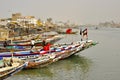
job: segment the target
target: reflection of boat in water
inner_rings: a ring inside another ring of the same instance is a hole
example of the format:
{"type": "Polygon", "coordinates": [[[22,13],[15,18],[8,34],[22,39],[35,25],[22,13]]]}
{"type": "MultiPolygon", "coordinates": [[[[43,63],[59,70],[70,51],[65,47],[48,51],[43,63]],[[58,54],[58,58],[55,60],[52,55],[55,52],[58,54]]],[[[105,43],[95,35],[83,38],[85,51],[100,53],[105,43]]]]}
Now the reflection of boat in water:
{"type": "Polygon", "coordinates": [[[91,60],[86,58],[86,57],[78,55],[74,55],[69,58],[67,59],[71,61],[70,62],[74,64],[75,65],[76,65],[81,68],[81,71],[85,73],[89,71],[90,66],[92,63],[92,61],[91,60]]]}
{"type": "MultiPolygon", "coordinates": [[[[51,68],[52,67],[52,71],[54,72],[54,76],[56,73],[59,77],[59,74],[61,74],[61,76],[67,75],[65,76],[70,77],[70,80],[72,79],[73,80],[84,80],[85,78],[86,77],[87,77],[91,67],[92,63],[91,59],[89,59],[86,57],[81,56],[77,55],[74,55],[72,56],[67,59],[56,62],[58,63],[52,64],[52,66],[49,66],[51,68]]],[[[65,77],[61,78],[65,80],[67,79],[69,79],[65,77]]]]}
{"type": "MultiPolygon", "coordinates": [[[[85,57],[78,55],[74,55],[72,56],[67,59],[59,61],[58,62],[48,66],[48,67],[41,68],[37,69],[31,69],[23,70],[15,75],[14,77],[19,77],[24,76],[22,77],[28,78],[32,80],[34,79],[39,80],[38,77],[44,80],[44,79],[47,80],[56,80],[56,78],[58,78],[60,76],[67,74],[66,76],[79,75],[79,77],[83,77],[89,70],[92,63],[93,62],[89,59],[85,57]],[[72,72],[77,72],[75,73],[72,72]],[[69,74],[67,73],[71,73],[69,74]],[[31,76],[33,77],[31,77],[29,76],[31,76]]],[[[61,79],[64,79],[64,75],[63,78],[61,79]]]]}

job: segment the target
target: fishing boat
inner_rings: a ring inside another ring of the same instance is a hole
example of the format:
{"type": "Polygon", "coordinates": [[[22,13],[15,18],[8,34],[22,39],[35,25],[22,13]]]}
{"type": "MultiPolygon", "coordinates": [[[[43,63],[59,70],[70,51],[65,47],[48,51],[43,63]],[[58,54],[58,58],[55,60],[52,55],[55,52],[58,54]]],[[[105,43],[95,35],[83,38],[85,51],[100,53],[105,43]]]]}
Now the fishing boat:
{"type": "Polygon", "coordinates": [[[39,58],[29,60],[28,62],[28,66],[26,67],[27,69],[32,68],[38,68],[46,66],[49,64],[53,63],[59,60],[64,59],[78,52],[88,48],[91,46],[96,45],[96,43],[91,40],[86,41],[78,42],[71,44],[67,45],[69,44],[64,45],[62,44],[64,46],[59,46],[63,48],[57,48],[55,52],[51,52],[46,54],[42,54],[44,55],[37,57],[39,58]]]}
{"type": "MultiPolygon", "coordinates": [[[[55,58],[61,53],[62,54],[67,55],[65,54],[70,53],[74,51],[70,45],[71,45],[70,43],[68,47],[68,43],[67,45],[64,45],[60,46],[60,45],[56,47],[53,48],[55,49],[51,48],[53,49],[48,52],[50,53],[44,53],[44,52],[43,50],[43,55],[41,55],[37,58],[33,59],[29,59],[27,58],[23,60],[28,61],[28,66],[26,67],[27,69],[30,68],[37,68],[47,66],[49,64],[53,63],[55,58]],[[71,49],[70,50],[70,48],[71,48],[71,49]],[[54,50],[54,51],[53,52],[53,50],[54,50]]],[[[76,48],[79,44],[76,44],[78,45],[75,45],[76,48]]],[[[41,51],[41,53],[42,53],[42,52],[41,51]]]]}
{"type": "MultiPolygon", "coordinates": [[[[63,36],[59,35],[55,35],[55,36],[50,37],[43,39],[45,38],[41,39],[39,39],[35,40],[35,46],[42,46],[42,43],[44,39],[45,41],[51,43],[52,44],[61,39],[63,36]]],[[[18,43],[14,42],[10,44],[6,45],[9,46],[31,46],[31,42],[29,42],[31,41],[27,42],[21,43],[23,42],[19,43],[21,42],[18,43]]]]}
{"type": "Polygon", "coordinates": [[[50,55],[52,54],[48,55],[44,55],[37,57],[39,58],[34,59],[30,59],[30,61],[27,57],[27,60],[24,61],[28,61],[28,67],[27,65],[26,69],[33,68],[40,68],[48,65],[52,63],[54,58],[55,58],[55,55],[50,55]]]}
{"type": "Polygon", "coordinates": [[[38,58],[40,55],[49,53],[54,52],[58,52],[56,51],[52,48],[54,47],[56,46],[56,48],[60,48],[59,49],[63,47],[57,47],[57,46],[56,44],[55,46],[53,45],[53,47],[52,46],[51,49],[48,51],[46,51],[40,48],[39,47],[36,51],[36,47],[35,50],[19,51],[9,52],[4,52],[0,53],[0,57],[11,57],[13,55],[15,57],[22,58],[20,59],[33,58],[38,58]]]}
{"type": "Polygon", "coordinates": [[[81,41],[75,42],[68,44],[64,43],[58,44],[56,45],[55,43],[54,47],[53,47],[48,51],[41,50],[32,52],[30,51],[26,51],[14,52],[13,54],[11,53],[5,53],[7,54],[3,53],[3,55],[1,52],[0,57],[11,57],[13,55],[15,57],[17,57],[23,60],[28,62],[28,66],[26,67],[27,69],[30,68],[37,68],[47,66],[47,65],[62,59],[64,59],[78,52],[88,48],[91,46],[96,45],[97,43],[91,40],[86,40],[88,41],[81,41]]]}
{"type": "Polygon", "coordinates": [[[73,31],[69,33],[67,33],[63,31],[56,31],[60,34],[77,34],[78,32],[77,31],[73,31]]]}
{"type": "Polygon", "coordinates": [[[20,71],[27,66],[27,62],[25,62],[17,58],[3,58],[2,62],[3,60],[3,64],[1,65],[0,66],[0,80],[3,80],[7,78],[20,71]]]}
{"type": "Polygon", "coordinates": [[[88,41],[79,41],[75,43],[76,44],[69,46],[71,47],[67,47],[67,50],[64,51],[56,54],[54,60],[53,58],[53,62],[57,62],[56,61],[64,59],[69,57],[70,56],[75,54],[81,51],[83,51],[83,50],[93,46],[97,44],[99,42],[95,42],[91,40],[86,40],[88,41]]]}

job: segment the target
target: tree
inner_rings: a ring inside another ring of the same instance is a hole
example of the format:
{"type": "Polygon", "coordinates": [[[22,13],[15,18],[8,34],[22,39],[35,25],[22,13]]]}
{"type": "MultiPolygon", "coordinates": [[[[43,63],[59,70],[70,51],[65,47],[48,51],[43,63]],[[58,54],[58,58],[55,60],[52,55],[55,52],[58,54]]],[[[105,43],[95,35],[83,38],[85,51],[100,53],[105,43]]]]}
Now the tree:
{"type": "Polygon", "coordinates": [[[39,18],[37,21],[37,26],[39,26],[39,27],[43,26],[43,24],[41,20],[39,18]]]}

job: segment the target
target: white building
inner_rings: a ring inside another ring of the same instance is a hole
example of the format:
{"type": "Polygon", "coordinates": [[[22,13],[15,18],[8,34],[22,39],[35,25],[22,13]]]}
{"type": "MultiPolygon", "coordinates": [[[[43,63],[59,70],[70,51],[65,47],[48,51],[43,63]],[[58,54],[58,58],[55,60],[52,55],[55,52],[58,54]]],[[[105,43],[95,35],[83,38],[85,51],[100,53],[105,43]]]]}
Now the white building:
{"type": "Polygon", "coordinates": [[[27,17],[22,17],[18,19],[17,18],[17,22],[21,24],[26,27],[27,26],[29,26],[29,28],[32,24],[32,26],[36,26],[37,24],[37,19],[36,19],[33,17],[29,17],[31,16],[27,17]]]}

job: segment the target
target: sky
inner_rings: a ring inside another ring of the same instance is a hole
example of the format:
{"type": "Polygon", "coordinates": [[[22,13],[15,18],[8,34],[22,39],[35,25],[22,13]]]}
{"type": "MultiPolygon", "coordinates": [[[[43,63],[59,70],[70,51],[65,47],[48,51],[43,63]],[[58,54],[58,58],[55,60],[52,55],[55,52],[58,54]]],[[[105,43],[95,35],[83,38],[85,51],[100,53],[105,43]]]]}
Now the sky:
{"type": "Polygon", "coordinates": [[[34,16],[38,19],[45,20],[48,18],[52,18],[54,22],[58,22],[60,21],[73,23],[78,24],[98,24],[100,22],[111,21],[120,22],[120,0],[0,0],[0,18],[6,18],[11,17],[12,13],[22,13],[23,16],[34,16]]]}

